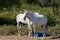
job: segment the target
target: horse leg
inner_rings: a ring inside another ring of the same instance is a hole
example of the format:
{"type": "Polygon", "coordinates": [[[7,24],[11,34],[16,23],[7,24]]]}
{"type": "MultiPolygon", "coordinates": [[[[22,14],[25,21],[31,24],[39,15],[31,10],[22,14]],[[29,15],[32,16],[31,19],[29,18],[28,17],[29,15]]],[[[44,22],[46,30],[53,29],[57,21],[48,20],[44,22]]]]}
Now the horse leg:
{"type": "Polygon", "coordinates": [[[21,37],[22,35],[22,30],[21,32],[22,24],[23,23],[19,22],[19,33],[21,37]]]}
{"type": "Polygon", "coordinates": [[[44,31],[43,35],[42,40],[45,40],[45,26],[47,25],[43,25],[43,33],[44,31]]]}
{"type": "Polygon", "coordinates": [[[45,26],[45,32],[48,33],[48,26],[45,26]]]}
{"type": "Polygon", "coordinates": [[[34,31],[33,36],[36,37],[34,35],[36,31],[35,25],[33,25],[34,30],[32,31],[34,31]]]}
{"type": "Polygon", "coordinates": [[[43,25],[41,25],[41,32],[43,29],[43,25]]]}
{"type": "Polygon", "coordinates": [[[17,25],[18,35],[19,37],[19,22],[17,22],[17,25]]]}
{"type": "Polygon", "coordinates": [[[31,37],[32,33],[32,28],[30,24],[28,25],[28,29],[29,35],[27,36],[31,37]]]}
{"type": "Polygon", "coordinates": [[[20,33],[21,29],[20,31],[21,27],[21,24],[20,26],[18,21],[17,24],[18,36],[22,35],[20,33]]]}

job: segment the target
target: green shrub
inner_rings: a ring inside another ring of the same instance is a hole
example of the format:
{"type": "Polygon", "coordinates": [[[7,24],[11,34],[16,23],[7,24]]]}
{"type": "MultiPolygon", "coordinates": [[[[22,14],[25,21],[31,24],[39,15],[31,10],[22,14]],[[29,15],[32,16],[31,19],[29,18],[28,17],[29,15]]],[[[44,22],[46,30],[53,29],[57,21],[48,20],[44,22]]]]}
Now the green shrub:
{"type": "Polygon", "coordinates": [[[4,25],[2,26],[1,24],[0,29],[0,35],[17,35],[17,30],[16,26],[8,25],[4,25]]]}
{"type": "Polygon", "coordinates": [[[13,24],[11,23],[15,22],[16,19],[14,14],[10,13],[6,13],[2,12],[4,13],[0,13],[0,25],[3,24],[13,24]]]}
{"type": "Polygon", "coordinates": [[[49,13],[47,16],[48,21],[47,25],[51,26],[55,26],[56,24],[56,17],[53,15],[49,13]]]}

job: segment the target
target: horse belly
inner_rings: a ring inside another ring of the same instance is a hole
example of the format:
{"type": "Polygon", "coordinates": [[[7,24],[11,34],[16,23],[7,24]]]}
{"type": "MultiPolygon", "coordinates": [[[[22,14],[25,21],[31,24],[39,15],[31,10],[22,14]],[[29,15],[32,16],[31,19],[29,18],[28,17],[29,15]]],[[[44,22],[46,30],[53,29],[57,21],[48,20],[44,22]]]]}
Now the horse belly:
{"type": "Polygon", "coordinates": [[[38,20],[37,20],[32,24],[35,24],[36,26],[40,26],[44,23],[42,21],[38,20]]]}
{"type": "Polygon", "coordinates": [[[43,24],[42,22],[38,22],[37,25],[38,26],[44,25],[43,24]]]}

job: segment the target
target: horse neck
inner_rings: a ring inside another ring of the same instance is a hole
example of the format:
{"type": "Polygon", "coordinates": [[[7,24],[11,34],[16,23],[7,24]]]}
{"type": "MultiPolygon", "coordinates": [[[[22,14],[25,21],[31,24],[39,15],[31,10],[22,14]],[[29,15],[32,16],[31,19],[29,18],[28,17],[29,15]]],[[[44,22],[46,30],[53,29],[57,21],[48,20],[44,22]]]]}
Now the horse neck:
{"type": "Polygon", "coordinates": [[[33,21],[33,19],[36,19],[34,15],[35,14],[31,14],[29,20],[33,21]]]}

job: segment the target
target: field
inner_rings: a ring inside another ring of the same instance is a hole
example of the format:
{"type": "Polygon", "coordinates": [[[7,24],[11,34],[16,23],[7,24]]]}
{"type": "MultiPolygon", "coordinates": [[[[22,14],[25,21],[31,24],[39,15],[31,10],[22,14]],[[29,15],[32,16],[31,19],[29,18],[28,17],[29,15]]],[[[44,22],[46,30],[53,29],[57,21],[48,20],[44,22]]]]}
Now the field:
{"type": "MultiPolygon", "coordinates": [[[[27,25],[23,26],[22,30],[23,36],[17,36],[17,30],[16,26],[12,25],[1,25],[0,28],[0,40],[41,40],[42,37],[32,38],[31,38],[27,36],[27,25]]],[[[49,27],[49,32],[54,36],[46,37],[46,40],[60,40],[60,31],[60,25],[59,25],[55,26],[55,27],[49,27]],[[57,27],[58,26],[59,26],[59,27],[57,27]],[[54,30],[53,31],[53,29],[54,29],[54,30]]],[[[38,29],[37,31],[39,31],[38,29]]]]}
{"type": "MultiPolygon", "coordinates": [[[[0,40],[40,40],[40,38],[36,38],[36,39],[33,38],[27,37],[27,34],[28,34],[28,29],[27,29],[27,25],[23,26],[23,28],[22,28],[22,34],[23,34],[23,36],[22,37],[20,36],[20,37],[17,36],[18,32],[17,32],[17,27],[16,27],[16,24],[14,25],[15,20],[16,21],[15,16],[20,12],[16,13],[16,15],[14,15],[14,13],[12,12],[11,13],[7,11],[6,12],[2,12],[0,13],[0,23],[1,25],[0,25],[0,40]],[[26,35],[25,37],[24,35],[26,35]]],[[[49,21],[49,24],[54,24],[52,26],[48,26],[48,31],[51,34],[51,36],[56,36],[60,34],[60,16],[55,16],[55,15],[53,15],[52,8],[51,7],[47,7],[47,8],[41,8],[41,10],[40,10],[42,14],[46,15],[49,21]],[[46,11],[49,8],[49,11],[46,11]],[[54,17],[56,17],[56,19],[54,17]],[[49,14],[49,13],[51,13],[49,14]],[[50,16],[50,15],[52,15],[50,16]],[[57,20],[55,21],[55,20],[57,20]],[[45,14],[44,14],[45,13],[45,14]],[[55,23],[56,23],[56,24],[55,23]],[[54,25],[55,24],[55,25],[54,25]]],[[[60,40],[60,37],[59,38],[53,39],[49,37],[46,38],[46,40],[60,40]]],[[[40,29],[39,28],[37,28],[37,31],[40,31],[40,29]]],[[[23,13],[22,11],[20,11],[21,13],[23,13]]]]}
{"type": "MultiPolygon", "coordinates": [[[[41,0],[0,0],[0,40],[40,40],[40,36],[39,38],[34,38],[36,39],[28,37],[27,38],[28,33],[28,29],[27,25],[23,25],[22,29],[20,30],[22,30],[22,34],[24,35],[20,36],[16,36],[18,35],[18,32],[16,24],[16,16],[19,14],[23,14],[24,13],[24,9],[26,9],[26,7],[29,11],[36,12],[40,11],[40,14],[42,14],[46,16],[48,20],[48,24],[47,22],[48,28],[48,32],[52,35],[50,37],[46,37],[46,40],[60,40],[60,0],[43,0],[45,1],[41,0]]],[[[39,27],[35,28],[37,29],[36,32],[40,32],[41,30],[41,28],[39,27]]]]}

